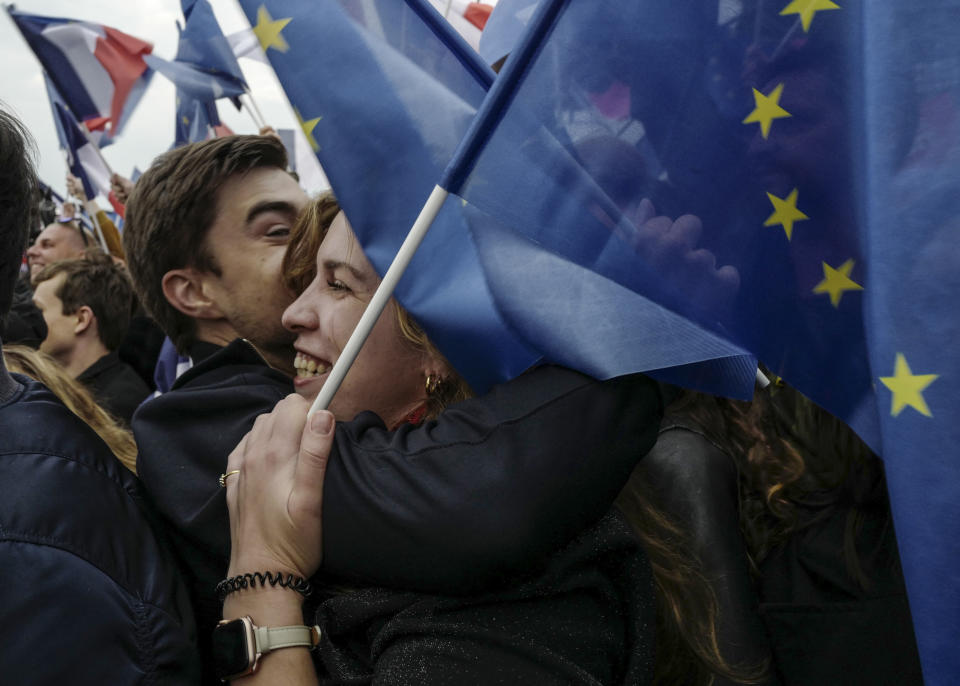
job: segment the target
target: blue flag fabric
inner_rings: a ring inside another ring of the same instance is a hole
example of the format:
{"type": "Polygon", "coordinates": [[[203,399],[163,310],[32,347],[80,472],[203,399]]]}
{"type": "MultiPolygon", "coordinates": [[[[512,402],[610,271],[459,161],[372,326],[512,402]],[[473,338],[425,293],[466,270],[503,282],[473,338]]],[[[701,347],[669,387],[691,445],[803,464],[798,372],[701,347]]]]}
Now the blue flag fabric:
{"type": "Polygon", "coordinates": [[[178,27],[179,33],[178,49],[175,58],[171,61],[151,55],[146,58],[147,64],[173,82],[178,89],[178,105],[191,99],[206,104],[223,97],[232,98],[239,109],[239,102],[237,98],[247,90],[247,85],[238,62],[215,17],[207,0],[185,0],[182,4],[185,20],[183,28],[178,27]]]}
{"type": "MultiPolygon", "coordinates": [[[[250,0],[241,3],[294,108],[372,264],[384,274],[439,175],[467,129],[494,76],[426,2],[384,2],[276,0],[267,3],[250,0]]],[[[654,311],[659,323],[669,323],[655,331],[635,329],[643,317],[610,320],[608,307],[597,319],[589,306],[576,312],[531,312],[552,335],[548,338],[519,336],[509,317],[511,304],[531,294],[526,311],[550,306],[527,291],[504,295],[495,282],[496,264],[480,264],[477,240],[497,232],[496,219],[473,213],[458,199],[449,199],[395,293],[477,392],[516,375],[541,358],[568,365],[601,377],[722,358],[734,361],[740,388],[752,386],[756,364],[734,345],[633,294],[636,306],[654,311]],[[579,324],[598,337],[600,326],[612,334],[602,345],[589,345],[581,333],[578,345],[555,345],[579,324]],[[680,331],[690,343],[684,348],[675,344],[680,331]]],[[[603,278],[595,286],[606,300],[617,300],[622,289],[603,278]]],[[[550,274],[539,274],[537,296],[558,285],[550,274]]],[[[701,378],[703,368],[684,369],[688,379],[701,378]]],[[[562,302],[564,290],[553,290],[555,304],[562,302]]],[[[714,390],[709,383],[693,384],[714,390]]]]}
{"type": "Polygon", "coordinates": [[[182,62],[191,64],[202,70],[233,81],[246,91],[247,87],[240,65],[215,16],[208,0],[182,0],[181,4],[186,23],[180,35],[176,60],[182,62]]]}
{"type": "Polygon", "coordinates": [[[179,88],[176,91],[175,138],[174,147],[205,140],[211,136],[211,129],[220,124],[219,114],[214,100],[198,100],[179,88]]]}
{"type": "MultiPolygon", "coordinates": [[[[641,294],[758,355],[773,371],[852,426],[884,459],[926,683],[954,684],[960,676],[960,518],[960,398],[952,382],[960,377],[960,356],[951,346],[960,324],[957,236],[960,195],[960,50],[953,36],[960,21],[960,4],[953,0],[925,0],[907,5],[816,0],[696,3],[543,0],[487,98],[442,185],[513,230],[515,243],[527,241],[641,294]]],[[[502,270],[496,289],[517,292],[531,287],[525,271],[502,270]]],[[[535,320],[516,316],[508,321],[528,340],[538,337],[535,320]]],[[[479,252],[482,264],[504,259],[500,241],[479,252]]]]}
{"type": "MultiPolygon", "coordinates": [[[[494,76],[426,2],[327,0],[241,0],[241,4],[297,115],[306,138],[315,151],[371,263],[383,275],[465,131],[494,76]]],[[[478,392],[498,381],[518,375],[540,357],[511,333],[498,312],[476,259],[459,200],[451,197],[395,292],[455,367],[478,392]]]]}
{"type": "Polygon", "coordinates": [[[234,98],[244,93],[244,87],[236,82],[223,76],[205,71],[193,65],[175,60],[167,60],[154,55],[146,55],[143,60],[154,70],[160,73],[172,82],[176,87],[187,95],[197,100],[210,101],[220,98],[227,97],[234,98]]]}

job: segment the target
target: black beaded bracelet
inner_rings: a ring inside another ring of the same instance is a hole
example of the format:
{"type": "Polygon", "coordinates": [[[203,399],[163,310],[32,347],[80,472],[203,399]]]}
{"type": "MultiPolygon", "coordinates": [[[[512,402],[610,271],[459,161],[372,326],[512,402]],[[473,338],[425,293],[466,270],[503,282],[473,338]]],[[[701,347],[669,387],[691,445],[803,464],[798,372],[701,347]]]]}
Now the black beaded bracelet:
{"type": "Polygon", "coordinates": [[[296,591],[304,597],[310,596],[312,592],[312,587],[308,580],[288,573],[285,577],[282,573],[260,572],[254,572],[235,576],[222,580],[217,584],[216,589],[220,600],[223,601],[228,594],[243,589],[255,587],[259,583],[260,587],[265,587],[268,582],[273,588],[278,586],[296,591]]]}

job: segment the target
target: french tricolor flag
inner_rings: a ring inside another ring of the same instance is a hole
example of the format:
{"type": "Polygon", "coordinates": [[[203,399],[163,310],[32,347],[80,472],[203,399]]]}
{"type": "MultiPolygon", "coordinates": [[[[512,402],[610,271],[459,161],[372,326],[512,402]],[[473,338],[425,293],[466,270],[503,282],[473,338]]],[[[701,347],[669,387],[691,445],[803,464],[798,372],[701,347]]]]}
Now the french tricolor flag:
{"type": "Polygon", "coordinates": [[[153,50],[151,44],[107,26],[88,22],[26,14],[8,6],[9,14],[36,55],[74,116],[90,131],[103,131],[110,138],[118,134],[142,95],[152,74],[143,58],[153,50]]]}

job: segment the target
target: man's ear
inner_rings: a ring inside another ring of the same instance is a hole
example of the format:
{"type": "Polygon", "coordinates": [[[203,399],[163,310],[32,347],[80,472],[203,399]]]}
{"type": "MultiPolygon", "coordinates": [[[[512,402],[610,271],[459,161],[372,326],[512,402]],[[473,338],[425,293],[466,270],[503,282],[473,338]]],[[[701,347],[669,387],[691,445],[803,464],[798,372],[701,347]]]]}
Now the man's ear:
{"type": "Polygon", "coordinates": [[[74,334],[78,336],[82,334],[89,329],[96,329],[96,318],[92,310],[89,306],[84,305],[79,307],[73,315],[76,319],[76,324],[74,330],[74,334]]]}
{"type": "Polygon", "coordinates": [[[208,296],[204,287],[204,275],[196,269],[190,268],[170,270],[162,277],[162,289],[166,298],[171,305],[187,316],[196,319],[220,319],[224,316],[217,304],[208,296]]]}

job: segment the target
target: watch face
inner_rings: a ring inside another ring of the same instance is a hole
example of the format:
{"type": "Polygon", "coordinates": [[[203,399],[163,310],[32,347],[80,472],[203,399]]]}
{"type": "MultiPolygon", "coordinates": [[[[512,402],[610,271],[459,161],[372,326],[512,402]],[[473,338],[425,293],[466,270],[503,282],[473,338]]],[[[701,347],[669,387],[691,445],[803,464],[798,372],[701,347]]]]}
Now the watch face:
{"type": "Polygon", "coordinates": [[[236,619],[217,626],[213,631],[212,642],[213,659],[218,677],[224,680],[230,677],[246,673],[249,669],[253,660],[252,632],[243,619],[236,619]]]}

